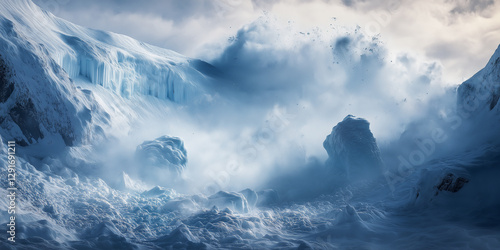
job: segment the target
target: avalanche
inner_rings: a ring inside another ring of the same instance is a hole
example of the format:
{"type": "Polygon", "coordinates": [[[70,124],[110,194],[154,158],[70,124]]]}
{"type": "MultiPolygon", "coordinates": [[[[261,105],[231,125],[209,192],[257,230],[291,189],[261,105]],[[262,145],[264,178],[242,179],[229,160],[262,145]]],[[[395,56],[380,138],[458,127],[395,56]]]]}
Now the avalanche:
{"type": "MultiPolygon", "coordinates": [[[[493,55],[486,67],[458,88],[456,108],[470,114],[461,118],[461,128],[445,127],[450,136],[443,144],[448,148],[410,168],[392,162],[409,147],[404,133],[393,145],[381,144],[375,137],[367,120],[349,115],[335,125],[324,141],[315,142],[323,151],[326,161],[298,154],[284,164],[298,164],[298,168],[276,173],[266,182],[266,173],[243,172],[261,179],[263,184],[237,189],[230,187],[209,193],[194,192],[190,187],[199,184],[193,172],[218,165],[220,161],[195,162],[201,166],[193,170],[192,155],[215,151],[223,160],[233,146],[213,143],[221,134],[230,137],[234,134],[216,131],[197,148],[173,132],[175,126],[182,127],[201,122],[208,116],[218,118],[218,110],[203,114],[216,99],[231,92],[218,92],[224,80],[217,68],[208,63],[143,43],[122,35],[84,28],[56,17],[27,0],[5,0],[0,3],[0,163],[7,166],[6,141],[16,140],[17,180],[16,245],[0,236],[0,249],[430,249],[500,249],[500,201],[498,128],[498,84],[500,68],[500,47],[493,55]],[[155,135],[151,121],[157,121],[164,133],[155,135]],[[397,182],[392,182],[388,175],[399,177],[397,182]]],[[[274,147],[291,147],[289,141],[279,144],[265,144],[264,135],[279,137],[279,133],[260,133],[260,142],[251,153],[253,157],[266,160],[274,147]]],[[[0,198],[0,223],[8,224],[8,199],[0,198]]],[[[7,197],[7,170],[0,170],[0,196],[7,197]]],[[[408,126],[405,134],[420,135],[413,126],[408,126]]],[[[250,109],[239,111],[253,118],[250,109]]],[[[193,132],[192,137],[204,136],[193,132]]]]}

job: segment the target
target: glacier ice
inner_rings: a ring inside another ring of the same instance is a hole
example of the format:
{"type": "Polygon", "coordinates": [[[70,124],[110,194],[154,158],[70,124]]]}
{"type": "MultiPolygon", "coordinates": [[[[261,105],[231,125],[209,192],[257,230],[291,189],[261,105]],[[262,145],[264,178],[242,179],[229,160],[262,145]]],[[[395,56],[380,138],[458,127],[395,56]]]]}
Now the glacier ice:
{"type": "Polygon", "coordinates": [[[199,65],[206,66],[193,59],[188,58],[174,52],[149,45],[135,40],[127,36],[84,28],[58,18],[42,10],[29,0],[15,1],[10,0],[4,2],[0,7],[4,17],[3,25],[5,32],[19,32],[25,38],[41,43],[46,54],[72,78],[83,77],[93,84],[99,85],[109,89],[125,97],[129,97],[133,95],[147,95],[169,100],[178,103],[197,102],[207,90],[204,86],[212,83],[211,77],[205,75],[198,71],[199,65]],[[14,19],[25,25],[19,25],[8,21],[14,19]]]}
{"type": "Polygon", "coordinates": [[[0,41],[0,64],[3,70],[2,79],[2,91],[5,101],[0,104],[2,110],[1,117],[0,132],[6,137],[15,139],[22,147],[41,141],[46,137],[61,136],[66,145],[71,145],[88,142],[93,140],[97,142],[104,136],[97,132],[101,126],[107,126],[105,122],[92,121],[92,117],[105,115],[98,105],[96,105],[91,94],[87,94],[76,88],[68,77],[47,53],[46,48],[32,40],[23,36],[10,20],[1,17],[2,25],[0,29],[1,36],[0,41]]]}
{"type": "MultiPolygon", "coordinates": [[[[190,81],[190,77],[199,73],[199,80],[203,80],[203,76],[194,69],[186,67],[181,63],[176,63],[172,61],[158,62],[152,62],[140,57],[135,57],[125,50],[115,49],[109,49],[100,47],[92,46],[77,37],[61,34],[61,38],[73,49],[73,53],[57,58],[58,62],[71,78],[76,78],[81,76],[89,80],[91,83],[99,85],[112,90],[124,97],[129,97],[134,94],[139,94],[153,96],[161,99],[165,99],[180,103],[185,103],[194,99],[201,91],[201,87],[196,83],[200,81],[190,81]]],[[[190,62],[184,62],[187,66],[190,62]]]]}

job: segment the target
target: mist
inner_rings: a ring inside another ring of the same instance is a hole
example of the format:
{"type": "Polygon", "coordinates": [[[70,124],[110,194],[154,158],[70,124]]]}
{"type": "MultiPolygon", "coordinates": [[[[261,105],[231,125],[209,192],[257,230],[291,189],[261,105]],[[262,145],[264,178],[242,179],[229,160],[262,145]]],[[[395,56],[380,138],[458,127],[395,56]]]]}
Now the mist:
{"type": "Polygon", "coordinates": [[[96,25],[106,23],[149,38],[142,42],[128,36],[78,26],[38,7],[32,0],[7,0],[0,2],[0,154],[0,162],[8,168],[0,174],[6,180],[0,190],[7,198],[1,201],[9,238],[0,240],[0,248],[101,249],[300,249],[373,248],[377,249],[452,248],[498,249],[500,208],[498,175],[500,104],[500,45],[484,68],[464,82],[448,82],[475,70],[491,43],[496,4],[490,1],[480,4],[433,2],[370,5],[361,1],[272,1],[217,1],[204,4],[225,13],[204,13],[208,8],[191,8],[190,4],[154,1],[141,11],[134,2],[87,3],[59,2],[62,12],[84,16],[96,25]],[[454,38],[465,43],[459,46],[445,46],[458,26],[460,30],[454,38]],[[174,50],[155,47],[174,35],[174,50]],[[410,35],[412,39],[406,46],[397,46],[410,35]],[[102,17],[87,15],[100,8],[102,17]],[[466,71],[449,73],[470,64],[466,71]],[[461,47],[470,47],[471,51],[458,53],[461,47]],[[467,46],[470,40],[479,41],[475,46],[467,46]],[[269,10],[258,15],[258,7],[269,10]],[[472,20],[465,29],[460,24],[472,20]],[[358,21],[366,25],[349,25],[358,21]],[[167,12],[157,6],[169,7],[167,12]]]}
{"type": "MultiPolygon", "coordinates": [[[[316,180],[327,157],[323,142],[334,126],[349,114],[366,119],[376,140],[388,169],[397,169],[399,155],[408,155],[412,150],[419,149],[416,138],[430,137],[435,129],[447,130],[453,124],[444,121],[443,114],[456,110],[456,89],[442,82],[442,73],[440,64],[410,53],[395,53],[386,47],[381,36],[367,36],[360,27],[339,27],[332,24],[328,30],[300,30],[292,23],[267,15],[243,27],[229,40],[220,54],[207,61],[215,67],[210,69],[219,76],[213,85],[216,90],[205,103],[190,106],[162,104],[147,104],[150,113],[159,115],[141,117],[141,122],[133,125],[127,135],[118,137],[126,155],[133,155],[135,148],[147,138],[151,140],[166,135],[180,137],[184,142],[188,157],[187,167],[181,184],[174,184],[168,179],[139,177],[138,173],[148,166],[118,164],[115,169],[120,169],[149,186],[162,185],[186,192],[210,194],[220,190],[238,191],[247,188],[260,189],[273,188],[278,189],[282,179],[301,177],[299,181],[305,185],[316,180]]],[[[425,162],[439,156],[436,152],[445,147],[441,142],[431,157],[426,156],[425,162]]],[[[447,143],[453,145],[452,135],[447,135],[447,143]]],[[[151,176],[162,176],[160,172],[151,176]]]]}

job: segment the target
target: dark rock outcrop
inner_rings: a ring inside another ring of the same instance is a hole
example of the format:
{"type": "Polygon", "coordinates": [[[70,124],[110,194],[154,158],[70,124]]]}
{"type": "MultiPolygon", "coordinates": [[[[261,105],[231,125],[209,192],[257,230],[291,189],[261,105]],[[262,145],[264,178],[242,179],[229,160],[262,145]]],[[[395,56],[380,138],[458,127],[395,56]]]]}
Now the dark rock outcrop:
{"type": "Polygon", "coordinates": [[[458,177],[451,173],[448,173],[436,187],[439,191],[445,191],[452,192],[454,193],[459,191],[465,184],[469,182],[469,180],[463,177],[458,177]]]}
{"type": "Polygon", "coordinates": [[[331,134],[327,136],[323,144],[327,152],[329,157],[325,165],[332,170],[334,175],[343,176],[350,180],[366,179],[376,174],[380,174],[382,170],[382,161],[380,157],[380,152],[375,139],[369,128],[369,122],[361,118],[357,118],[351,115],[348,115],[332,129],[331,134]]]}

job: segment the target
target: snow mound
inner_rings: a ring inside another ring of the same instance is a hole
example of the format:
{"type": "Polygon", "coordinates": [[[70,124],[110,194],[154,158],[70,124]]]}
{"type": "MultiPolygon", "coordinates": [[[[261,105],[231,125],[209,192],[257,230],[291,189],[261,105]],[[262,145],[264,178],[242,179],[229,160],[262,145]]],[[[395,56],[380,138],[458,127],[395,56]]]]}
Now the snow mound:
{"type": "Polygon", "coordinates": [[[477,220],[482,221],[496,213],[500,207],[500,200],[497,198],[500,193],[499,189],[500,185],[496,180],[500,172],[498,165],[500,158],[498,154],[500,150],[498,147],[486,148],[480,148],[475,150],[478,152],[470,153],[473,157],[467,158],[465,154],[442,159],[428,163],[408,178],[407,183],[403,183],[397,188],[404,192],[410,190],[409,200],[408,204],[410,208],[420,209],[424,207],[436,207],[453,209],[448,214],[458,214],[466,212],[478,216],[477,220]]]}
{"type": "Polygon", "coordinates": [[[332,169],[333,173],[337,176],[344,176],[350,180],[366,179],[374,174],[379,174],[382,169],[382,162],[380,156],[380,152],[375,139],[369,128],[369,122],[361,118],[357,118],[351,115],[348,115],[332,129],[331,134],[327,136],[323,144],[327,152],[329,157],[326,162],[326,166],[332,169]]]}
{"type": "Polygon", "coordinates": [[[146,165],[169,170],[174,177],[179,177],[186,168],[187,158],[187,153],[184,147],[183,141],[177,137],[163,136],[151,141],[146,141],[137,147],[136,154],[140,162],[146,165]]]}
{"type": "Polygon", "coordinates": [[[142,192],[141,195],[145,197],[154,197],[165,196],[167,197],[176,195],[174,190],[170,189],[167,189],[159,186],[155,186],[155,187],[149,190],[142,192]]]}
{"type": "MultiPolygon", "coordinates": [[[[81,238],[87,240],[94,249],[139,249],[126,238],[112,222],[105,221],[98,224],[92,228],[84,232],[81,238]]],[[[81,248],[81,242],[77,242],[73,244],[76,249],[81,248]]]]}
{"type": "Polygon", "coordinates": [[[162,237],[154,241],[161,247],[166,248],[171,247],[189,249],[205,249],[207,248],[205,244],[201,243],[197,237],[193,235],[187,226],[182,224],[168,235],[162,237]]]}
{"type": "Polygon", "coordinates": [[[248,203],[244,195],[239,193],[222,191],[219,191],[219,192],[209,197],[208,198],[208,202],[209,206],[216,206],[220,208],[229,208],[229,209],[237,211],[241,213],[247,213],[248,211],[248,203]]]}
{"type": "Polygon", "coordinates": [[[34,221],[26,222],[20,225],[18,229],[18,233],[17,237],[24,239],[34,238],[35,237],[39,237],[51,242],[55,242],[64,243],[70,240],[75,240],[75,238],[70,234],[66,232],[67,230],[58,225],[55,224],[47,220],[40,220],[38,221],[34,221]]]}

